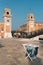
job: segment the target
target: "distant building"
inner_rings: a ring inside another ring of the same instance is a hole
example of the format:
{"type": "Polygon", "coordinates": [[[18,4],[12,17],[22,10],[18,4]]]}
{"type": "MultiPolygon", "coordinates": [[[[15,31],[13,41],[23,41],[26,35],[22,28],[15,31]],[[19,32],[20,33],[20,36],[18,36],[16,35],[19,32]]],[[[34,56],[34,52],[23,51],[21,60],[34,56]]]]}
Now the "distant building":
{"type": "Polygon", "coordinates": [[[39,30],[43,30],[43,23],[41,22],[35,22],[34,15],[33,14],[29,14],[27,18],[27,23],[21,26],[20,26],[18,30],[20,31],[27,32],[27,33],[30,32],[34,32],[39,30]]]}
{"type": "Polygon", "coordinates": [[[6,8],[4,11],[3,22],[0,22],[0,38],[11,38],[12,37],[11,32],[11,22],[12,16],[10,10],[11,9],[6,8]]]}

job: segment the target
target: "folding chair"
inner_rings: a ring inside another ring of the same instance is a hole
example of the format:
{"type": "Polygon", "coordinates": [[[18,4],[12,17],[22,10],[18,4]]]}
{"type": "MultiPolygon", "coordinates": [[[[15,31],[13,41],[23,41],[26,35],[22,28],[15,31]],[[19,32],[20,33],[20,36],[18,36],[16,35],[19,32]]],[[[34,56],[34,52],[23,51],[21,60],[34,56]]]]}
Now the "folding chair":
{"type": "Polygon", "coordinates": [[[36,58],[36,56],[38,53],[38,48],[39,46],[38,45],[28,44],[23,44],[24,50],[25,50],[26,58],[29,58],[31,61],[36,58]]]}

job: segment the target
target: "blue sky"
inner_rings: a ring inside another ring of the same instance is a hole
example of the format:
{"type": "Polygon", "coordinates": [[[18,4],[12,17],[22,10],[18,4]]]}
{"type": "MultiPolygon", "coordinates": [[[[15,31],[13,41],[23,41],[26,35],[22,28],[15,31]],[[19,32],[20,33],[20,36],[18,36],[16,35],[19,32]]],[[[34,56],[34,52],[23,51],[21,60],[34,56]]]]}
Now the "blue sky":
{"type": "Polygon", "coordinates": [[[27,15],[31,13],[33,13],[35,17],[35,21],[42,22],[43,22],[43,0],[0,0],[0,22],[3,21],[3,16],[5,7],[6,8],[10,8],[12,13],[12,30],[18,29],[19,27],[20,26],[26,23],[27,21],[27,15]]]}

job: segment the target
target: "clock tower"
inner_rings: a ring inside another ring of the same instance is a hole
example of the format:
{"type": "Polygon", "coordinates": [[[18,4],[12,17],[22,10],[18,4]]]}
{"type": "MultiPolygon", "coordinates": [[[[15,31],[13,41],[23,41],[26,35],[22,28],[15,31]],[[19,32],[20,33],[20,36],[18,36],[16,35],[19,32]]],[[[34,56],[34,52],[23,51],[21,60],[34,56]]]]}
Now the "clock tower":
{"type": "Polygon", "coordinates": [[[7,7],[4,11],[4,38],[11,38],[12,37],[11,32],[11,18],[12,20],[11,10],[8,8],[7,7]]]}

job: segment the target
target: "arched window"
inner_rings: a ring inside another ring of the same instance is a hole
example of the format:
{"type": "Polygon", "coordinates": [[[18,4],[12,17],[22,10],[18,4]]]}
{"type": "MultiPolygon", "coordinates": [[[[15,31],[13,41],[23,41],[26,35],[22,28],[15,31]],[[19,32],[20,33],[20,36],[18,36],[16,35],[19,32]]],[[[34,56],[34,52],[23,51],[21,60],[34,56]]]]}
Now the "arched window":
{"type": "Polygon", "coordinates": [[[6,13],[9,14],[9,12],[6,13]]]}

